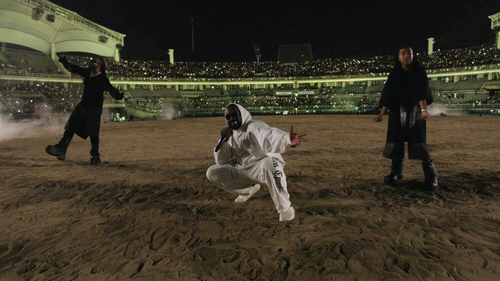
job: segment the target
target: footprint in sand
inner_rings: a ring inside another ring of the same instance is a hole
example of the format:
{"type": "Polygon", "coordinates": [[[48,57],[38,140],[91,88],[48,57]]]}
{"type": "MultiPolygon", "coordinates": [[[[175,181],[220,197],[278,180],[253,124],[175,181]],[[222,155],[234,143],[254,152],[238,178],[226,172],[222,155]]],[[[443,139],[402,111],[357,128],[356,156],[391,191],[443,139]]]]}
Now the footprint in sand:
{"type": "Polygon", "coordinates": [[[137,269],[135,273],[131,275],[131,279],[133,277],[142,271],[143,267],[144,268],[145,263],[144,261],[139,264],[137,269]]]}
{"type": "Polygon", "coordinates": [[[0,211],[0,217],[4,218],[9,217],[13,215],[14,215],[15,211],[14,209],[10,209],[6,210],[0,211]]]}
{"type": "Polygon", "coordinates": [[[324,199],[337,198],[340,194],[332,188],[326,188],[328,189],[323,189],[318,191],[315,195],[320,199],[324,199]]]}
{"type": "Polygon", "coordinates": [[[160,251],[156,253],[151,257],[152,261],[152,266],[155,266],[165,259],[165,258],[169,257],[169,255],[161,251],[160,251]]]}
{"type": "Polygon", "coordinates": [[[3,244],[1,249],[5,249],[4,253],[8,251],[8,253],[0,258],[0,269],[1,269],[9,265],[20,262],[23,258],[21,255],[16,255],[24,248],[27,243],[27,241],[17,241],[9,245],[7,245],[7,250],[3,244]]]}
{"type": "Polygon", "coordinates": [[[176,246],[180,244],[181,240],[180,235],[177,233],[173,235],[169,238],[169,243],[174,246],[176,246]]]}
{"type": "Polygon", "coordinates": [[[28,241],[18,241],[11,243],[11,246],[7,245],[7,249],[4,252],[8,250],[10,247],[10,250],[6,256],[4,257],[11,257],[18,254],[25,246],[26,245],[28,241]]]}
{"type": "Polygon", "coordinates": [[[124,252],[123,256],[128,259],[133,260],[137,255],[139,247],[140,249],[141,244],[138,238],[134,240],[130,241],[127,245],[124,252]]]}
{"type": "Polygon", "coordinates": [[[247,274],[246,276],[248,280],[254,280],[261,276],[262,274],[262,269],[260,268],[252,268],[247,274]]]}
{"type": "MultiPolygon", "coordinates": [[[[339,251],[336,250],[337,246],[337,244],[336,243],[332,243],[334,244],[322,245],[322,249],[321,247],[320,250],[323,254],[323,256],[329,259],[337,260],[339,257],[339,251]]],[[[311,258],[315,258],[317,257],[313,257],[311,258]]]]}
{"type": "Polygon", "coordinates": [[[36,264],[40,264],[51,263],[55,261],[59,256],[60,255],[50,254],[46,254],[48,255],[44,255],[36,259],[34,263],[36,264]]]}
{"type": "Polygon", "coordinates": [[[157,230],[152,233],[149,245],[149,248],[153,250],[158,250],[164,245],[167,240],[169,236],[170,232],[169,230],[163,230],[161,231],[157,230]]]}
{"type": "Polygon", "coordinates": [[[222,261],[225,263],[231,263],[239,259],[241,255],[241,251],[239,250],[230,250],[223,256],[222,261]]]}
{"type": "Polygon", "coordinates": [[[48,230],[44,232],[43,233],[44,236],[47,237],[58,234],[64,229],[60,228],[54,228],[49,230],[48,230]]]}
{"type": "Polygon", "coordinates": [[[284,281],[288,279],[288,274],[289,276],[288,270],[290,266],[290,262],[289,259],[283,259],[280,261],[279,268],[277,271],[273,271],[269,279],[271,281],[284,281]]]}
{"type": "MultiPolygon", "coordinates": [[[[36,269],[36,265],[31,263],[29,263],[20,269],[15,272],[20,276],[22,276],[22,275],[30,272],[36,269]]],[[[43,272],[38,272],[41,273],[43,272]]]]}
{"type": "Polygon", "coordinates": [[[355,241],[351,241],[342,244],[339,249],[340,253],[349,259],[353,256],[355,256],[361,249],[359,242],[355,241]]]}
{"type": "Polygon", "coordinates": [[[66,267],[71,264],[67,261],[55,261],[50,264],[52,265],[58,269],[61,269],[66,267]]]}
{"type": "Polygon", "coordinates": [[[105,272],[108,266],[107,264],[100,264],[98,265],[92,269],[90,273],[93,274],[97,274],[105,272]]]}
{"type": "Polygon", "coordinates": [[[195,238],[193,237],[187,241],[185,245],[190,248],[193,249],[200,245],[202,242],[202,240],[198,237],[195,238]]]}
{"type": "Polygon", "coordinates": [[[200,257],[202,261],[202,267],[207,267],[212,268],[218,265],[219,264],[221,259],[217,252],[218,251],[213,248],[208,247],[205,247],[201,248],[197,251],[196,256],[200,257]]]}

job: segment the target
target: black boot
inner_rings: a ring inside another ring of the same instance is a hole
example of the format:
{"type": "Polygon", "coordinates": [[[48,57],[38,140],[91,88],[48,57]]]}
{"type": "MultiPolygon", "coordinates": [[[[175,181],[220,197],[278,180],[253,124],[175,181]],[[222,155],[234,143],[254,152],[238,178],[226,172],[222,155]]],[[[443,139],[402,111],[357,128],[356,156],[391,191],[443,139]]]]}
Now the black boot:
{"type": "Polygon", "coordinates": [[[99,155],[93,155],[92,157],[91,155],[90,164],[91,165],[96,165],[102,162],[101,161],[101,160],[99,155]]]}
{"type": "Polygon", "coordinates": [[[54,145],[51,145],[47,146],[45,150],[49,155],[56,156],[57,159],[61,160],[65,160],[65,154],[74,134],[74,133],[68,130],[65,130],[63,136],[58,144],[54,145]]]}
{"type": "Polygon", "coordinates": [[[400,184],[403,178],[403,160],[392,160],[391,167],[391,173],[388,175],[384,177],[384,183],[390,185],[395,185],[400,184]]]}
{"type": "Polygon", "coordinates": [[[66,150],[58,144],[54,145],[51,145],[47,146],[45,150],[49,155],[56,156],[57,159],[60,160],[65,160],[65,156],[66,150]]]}
{"type": "Polygon", "coordinates": [[[438,186],[438,180],[437,171],[435,166],[432,160],[428,161],[430,162],[422,162],[423,171],[425,176],[424,187],[429,190],[433,190],[437,188],[438,186]]]}
{"type": "Polygon", "coordinates": [[[99,151],[99,141],[98,137],[90,136],[91,138],[91,148],[90,155],[91,153],[90,165],[96,165],[100,163],[101,161],[99,151]]]}

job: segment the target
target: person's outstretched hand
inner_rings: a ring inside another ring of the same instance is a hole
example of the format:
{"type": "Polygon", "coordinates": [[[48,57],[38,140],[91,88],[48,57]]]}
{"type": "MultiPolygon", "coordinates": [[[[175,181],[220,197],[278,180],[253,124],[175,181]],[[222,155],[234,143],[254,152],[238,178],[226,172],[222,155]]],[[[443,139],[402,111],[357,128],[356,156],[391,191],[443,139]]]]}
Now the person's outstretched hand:
{"type": "Polygon", "coordinates": [[[383,116],[382,115],[378,115],[372,119],[374,122],[379,122],[383,121],[383,116]]]}
{"type": "Polygon", "coordinates": [[[114,98],[117,100],[120,100],[124,98],[124,93],[119,91],[117,91],[114,98]]]}
{"type": "Polygon", "coordinates": [[[307,135],[305,134],[298,134],[293,132],[293,127],[292,125],[289,133],[291,142],[291,147],[295,147],[300,146],[302,142],[306,142],[308,140],[304,138],[307,135]]]}
{"type": "Polygon", "coordinates": [[[422,111],[421,114],[421,119],[424,120],[428,120],[426,119],[430,118],[430,114],[426,111],[422,111]]]}

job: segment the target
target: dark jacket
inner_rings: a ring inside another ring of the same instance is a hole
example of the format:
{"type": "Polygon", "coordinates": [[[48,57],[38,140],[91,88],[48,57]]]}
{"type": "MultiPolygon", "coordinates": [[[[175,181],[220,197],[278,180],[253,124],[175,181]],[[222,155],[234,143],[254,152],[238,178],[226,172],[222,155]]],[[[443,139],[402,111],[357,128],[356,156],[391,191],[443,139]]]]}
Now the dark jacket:
{"type": "Polygon", "coordinates": [[[119,100],[123,98],[123,94],[113,87],[104,73],[92,77],[90,68],[82,68],[76,65],[71,64],[66,60],[61,60],[66,69],[83,77],[84,89],[81,102],[76,107],[72,113],[65,128],[72,131],[85,140],[90,135],[98,136],[100,128],[100,122],[104,99],[103,92],[107,90],[114,99],[119,100]]]}
{"type": "Polygon", "coordinates": [[[426,143],[426,126],[425,121],[420,119],[419,101],[425,99],[428,105],[432,104],[433,100],[429,87],[427,75],[424,68],[418,65],[408,71],[404,71],[400,66],[395,68],[390,74],[385,84],[380,101],[379,106],[387,106],[389,115],[387,138],[387,143],[396,143],[400,142],[417,143],[426,143]],[[407,112],[407,118],[402,117],[401,112],[407,112]],[[408,124],[412,117],[415,122],[414,124],[408,124]]]}

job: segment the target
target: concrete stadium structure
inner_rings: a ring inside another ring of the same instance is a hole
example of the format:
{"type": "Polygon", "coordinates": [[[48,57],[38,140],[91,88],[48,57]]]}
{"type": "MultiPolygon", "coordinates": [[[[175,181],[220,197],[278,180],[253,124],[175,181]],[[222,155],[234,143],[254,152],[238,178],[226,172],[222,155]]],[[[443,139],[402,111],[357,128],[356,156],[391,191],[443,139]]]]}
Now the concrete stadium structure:
{"type": "Polygon", "coordinates": [[[113,57],[116,61],[120,60],[119,50],[123,47],[125,35],[109,29],[86,19],[71,11],[47,1],[35,0],[4,0],[0,2],[0,42],[10,43],[28,47],[46,54],[50,54],[52,59],[56,59],[56,53],[65,52],[89,52],[90,49],[95,54],[106,57],[113,57]]]}

